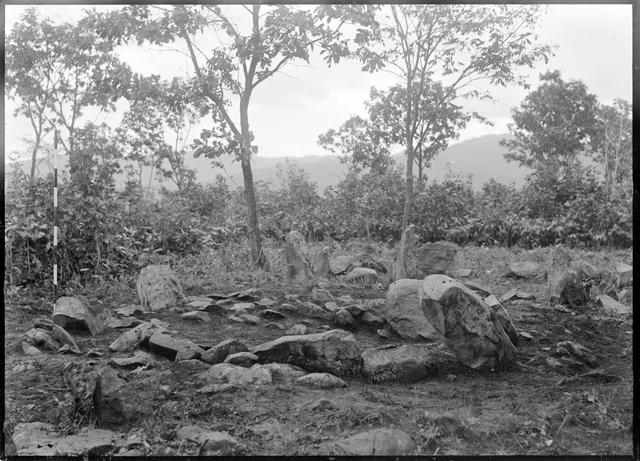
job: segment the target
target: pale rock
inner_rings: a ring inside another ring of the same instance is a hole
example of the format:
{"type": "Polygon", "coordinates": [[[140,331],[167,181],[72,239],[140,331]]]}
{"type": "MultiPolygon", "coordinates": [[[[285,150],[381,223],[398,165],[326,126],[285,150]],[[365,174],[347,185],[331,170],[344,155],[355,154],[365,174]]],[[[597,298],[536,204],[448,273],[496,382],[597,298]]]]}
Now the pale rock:
{"type": "Polygon", "coordinates": [[[21,344],[22,349],[24,354],[33,356],[34,355],[39,355],[43,353],[37,348],[23,341],[21,344]]]}
{"type": "Polygon", "coordinates": [[[248,347],[243,343],[234,339],[227,339],[204,351],[201,355],[201,360],[211,364],[222,363],[228,355],[235,354],[241,352],[248,352],[248,347]]]}
{"type": "Polygon", "coordinates": [[[307,334],[308,330],[307,326],[303,324],[296,324],[291,327],[285,331],[286,336],[287,335],[303,335],[307,334]]]}
{"type": "Polygon", "coordinates": [[[185,300],[183,288],[169,265],[149,265],[141,270],[140,274],[137,281],[137,290],[140,303],[145,310],[158,311],[175,305],[185,300]]]}
{"type": "Polygon", "coordinates": [[[43,349],[51,351],[56,351],[62,346],[59,342],[53,339],[47,330],[39,328],[32,328],[25,333],[24,339],[27,344],[43,349]]]}
{"type": "Polygon", "coordinates": [[[458,245],[448,242],[436,242],[432,243],[426,243],[416,250],[417,267],[424,276],[435,274],[442,274],[446,272],[452,264],[459,249],[458,245]]]}
{"type": "Polygon", "coordinates": [[[346,383],[341,379],[329,373],[311,373],[303,376],[297,379],[296,382],[303,385],[325,389],[330,389],[340,387],[346,387],[346,383]]]}
{"type": "Polygon", "coordinates": [[[52,318],[54,323],[68,330],[81,330],[88,331],[91,335],[95,336],[103,331],[103,326],[99,320],[93,314],[90,310],[87,302],[77,297],[61,297],[56,302],[53,311],[52,318]]]}
{"type": "Polygon", "coordinates": [[[541,269],[539,264],[529,261],[525,261],[523,262],[515,262],[508,265],[508,271],[507,275],[510,276],[520,278],[531,279],[537,277],[541,275],[541,269]]]}
{"type": "Polygon", "coordinates": [[[377,273],[374,269],[363,267],[357,267],[348,272],[345,278],[345,281],[351,283],[358,283],[366,285],[370,285],[374,284],[378,282],[378,277],[377,273]]]}
{"type": "Polygon", "coordinates": [[[250,352],[237,352],[239,353],[230,354],[226,357],[223,363],[228,363],[244,367],[248,367],[252,365],[257,361],[258,357],[254,354],[250,352]]]}
{"type": "Polygon", "coordinates": [[[436,332],[427,319],[422,311],[418,295],[418,290],[422,280],[406,279],[402,279],[394,282],[390,285],[386,295],[386,302],[383,315],[392,330],[402,338],[436,340],[438,337],[436,332]]]}
{"type": "Polygon", "coordinates": [[[120,358],[112,357],[111,362],[121,367],[153,366],[157,363],[156,359],[150,354],[146,352],[142,351],[137,351],[132,357],[120,358]]]}
{"type": "Polygon", "coordinates": [[[206,312],[202,311],[192,311],[190,312],[182,313],[181,318],[185,320],[194,320],[204,322],[208,322],[211,320],[209,316],[206,312]]]}
{"type": "Polygon", "coordinates": [[[297,307],[297,313],[308,317],[317,318],[324,320],[332,320],[333,316],[333,313],[311,302],[304,302],[297,307]]]}
{"type": "Polygon", "coordinates": [[[312,289],[311,296],[312,300],[319,303],[323,303],[332,302],[334,299],[333,295],[329,291],[325,289],[320,289],[315,287],[312,289]]]}
{"type": "Polygon", "coordinates": [[[606,295],[598,295],[597,299],[599,303],[608,314],[619,316],[624,315],[630,314],[632,312],[631,308],[617,301],[606,295]]]}
{"type": "Polygon", "coordinates": [[[346,310],[342,309],[335,313],[334,320],[335,325],[339,327],[345,327],[352,326],[354,322],[354,317],[346,310]]]}
{"type": "Polygon", "coordinates": [[[455,360],[451,354],[440,348],[427,344],[405,344],[400,346],[391,345],[368,349],[362,353],[363,363],[363,372],[366,379],[372,382],[400,382],[411,383],[427,377],[432,377],[443,373],[444,369],[450,366],[455,360]]]}
{"type": "Polygon", "coordinates": [[[360,373],[362,364],[360,347],[352,334],[343,330],[331,330],[321,333],[306,335],[285,336],[255,347],[252,352],[258,356],[261,363],[270,362],[288,363],[299,366],[309,371],[328,372],[338,375],[356,375],[360,373]]]}
{"type": "Polygon", "coordinates": [[[211,380],[224,382],[238,386],[254,384],[258,385],[263,384],[268,384],[272,383],[272,377],[270,371],[258,365],[254,365],[250,368],[246,368],[228,363],[219,363],[213,365],[207,370],[199,375],[202,380],[207,381],[211,380]]]}
{"type": "Polygon", "coordinates": [[[287,316],[286,315],[278,311],[271,309],[265,309],[259,313],[259,316],[268,319],[283,319],[287,316]]]}
{"type": "Polygon", "coordinates": [[[401,430],[382,428],[359,433],[339,441],[324,443],[321,451],[326,455],[351,456],[398,456],[415,454],[415,446],[410,436],[401,430]]]}
{"type": "Polygon", "coordinates": [[[346,272],[349,267],[356,261],[356,257],[352,256],[348,256],[342,255],[343,256],[338,256],[334,258],[330,261],[330,268],[332,274],[337,275],[346,272]]]}
{"type": "Polygon", "coordinates": [[[149,347],[152,352],[174,361],[196,358],[200,357],[204,350],[199,346],[187,339],[183,338],[175,338],[165,333],[157,331],[153,333],[149,339],[149,347]]]}

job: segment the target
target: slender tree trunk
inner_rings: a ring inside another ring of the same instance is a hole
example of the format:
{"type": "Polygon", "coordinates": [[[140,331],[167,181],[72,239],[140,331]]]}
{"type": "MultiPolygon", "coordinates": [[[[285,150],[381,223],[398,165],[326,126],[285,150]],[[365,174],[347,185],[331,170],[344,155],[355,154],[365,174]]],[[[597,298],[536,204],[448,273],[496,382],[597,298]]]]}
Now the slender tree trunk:
{"type": "Polygon", "coordinates": [[[411,131],[412,103],[412,85],[410,80],[407,84],[407,95],[405,121],[406,166],[405,202],[404,203],[402,227],[403,232],[396,259],[394,278],[395,280],[407,278],[407,243],[406,239],[407,231],[410,222],[413,203],[413,168],[414,158],[413,139],[411,131]]]}
{"type": "Polygon", "coordinates": [[[35,171],[37,160],[37,155],[40,145],[40,135],[36,133],[36,137],[34,145],[32,152],[30,176],[30,186],[34,187],[33,186],[35,181],[35,171]]]}
{"type": "Polygon", "coordinates": [[[240,143],[241,155],[241,164],[245,189],[244,194],[247,205],[248,221],[249,227],[248,231],[251,243],[251,251],[253,263],[262,268],[268,270],[268,261],[262,249],[262,245],[261,236],[258,224],[257,210],[257,206],[250,159],[250,133],[248,117],[248,101],[242,99],[240,106],[240,114],[242,143],[240,143]]]}

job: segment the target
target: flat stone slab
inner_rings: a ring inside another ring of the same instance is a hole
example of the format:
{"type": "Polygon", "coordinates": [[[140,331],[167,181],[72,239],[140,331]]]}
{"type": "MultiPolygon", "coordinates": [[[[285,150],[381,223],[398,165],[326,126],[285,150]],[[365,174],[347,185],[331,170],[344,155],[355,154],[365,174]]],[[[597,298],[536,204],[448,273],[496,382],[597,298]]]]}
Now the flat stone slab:
{"type": "Polygon", "coordinates": [[[180,360],[191,359],[200,357],[204,350],[199,346],[187,339],[181,338],[175,338],[165,333],[156,331],[149,337],[149,347],[151,351],[175,361],[180,360]]]}
{"type": "Polygon", "coordinates": [[[436,346],[427,344],[405,344],[398,346],[394,345],[368,349],[362,353],[363,363],[363,373],[366,379],[372,382],[400,382],[411,383],[427,377],[439,374],[442,368],[455,362],[455,358],[436,346]]]}
{"type": "Polygon", "coordinates": [[[123,434],[104,429],[83,429],[75,435],[63,436],[58,433],[54,426],[46,423],[36,422],[16,424],[12,437],[16,447],[18,456],[81,456],[105,454],[117,447],[124,445],[126,440],[123,434]]]}
{"type": "Polygon", "coordinates": [[[254,365],[249,368],[239,366],[227,363],[220,363],[211,366],[209,369],[199,375],[203,381],[218,381],[240,386],[255,384],[268,384],[272,383],[272,376],[270,370],[259,365],[254,365]]]}
{"type": "Polygon", "coordinates": [[[301,384],[306,386],[315,387],[323,389],[328,389],[340,387],[346,387],[346,383],[341,379],[329,373],[312,373],[300,377],[296,379],[296,383],[301,384]]]}
{"type": "Polygon", "coordinates": [[[353,334],[342,330],[336,329],[320,333],[305,335],[285,336],[255,347],[252,352],[258,356],[261,363],[272,362],[288,363],[299,366],[310,371],[327,372],[339,375],[354,375],[360,373],[362,364],[360,348],[353,334]]]}

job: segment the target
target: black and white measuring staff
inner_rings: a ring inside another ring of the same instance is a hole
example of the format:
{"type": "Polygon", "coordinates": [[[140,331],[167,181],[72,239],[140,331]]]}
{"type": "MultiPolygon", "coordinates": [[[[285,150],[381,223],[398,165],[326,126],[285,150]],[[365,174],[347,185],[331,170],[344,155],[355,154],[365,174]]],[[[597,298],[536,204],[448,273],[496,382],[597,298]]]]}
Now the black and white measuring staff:
{"type": "Polygon", "coordinates": [[[53,168],[54,172],[53,183],[53,295],[54,307],[57,300],[58,271],[57,264],[58,224],[57,218],[58,200],[57,173],[57,167],[56,158],[58,142],[58,132],[54,131],[54,145],[53,168]]]}

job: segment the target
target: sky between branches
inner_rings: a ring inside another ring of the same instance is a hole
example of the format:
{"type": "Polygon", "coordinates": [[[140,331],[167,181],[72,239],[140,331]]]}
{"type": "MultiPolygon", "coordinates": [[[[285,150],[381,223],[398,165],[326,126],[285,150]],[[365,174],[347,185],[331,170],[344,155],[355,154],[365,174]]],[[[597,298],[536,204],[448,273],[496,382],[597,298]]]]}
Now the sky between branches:
{"type": "MultiPolygon", "coordinates": [[[[259,87],[252,98],[250,111],[251,123],[260,156],[298,156],[328,154],[316,143],[318,135],[331,128],[336,128],[351,115],[365,115],[364,103],[372,86],[382,89],[394,84],[394,77],[384,72],[372,74],[361,71],[359,63],[346,60],[331,69],[316,55],[312,56],[309,65],[296,63],[288,66],[283,72],[259,87]]],[[[548,65],[542,65],[531,72],[532,89],[538,85],[538,75],[549,69],[559,69],[564,79],[580,79],[604,103],[611,103],[615,97],[631,101],[632,89],[632,5],[552,5],[538,27],[541,41],[558,46],[548,65]]],[[[159,75],[169,79],[175,76],[186,76],[188,57],[179,50],[183,44],[174,43],[172,49],[134,45],[119,47],[119,55],[136,72],[159,75]]],[[[518,105],[527,94],[527,90],[515,87],[493,89],[495,102],[466,102],[465,108],[478,111],[494,122],[493,128],[473,121],[461,134],[460,140],[494,133],[505,134],[510,118],[510,109],[518,105]]],[[[24,138],[33,137],[28,120],[13,117],[14,104],[8,99],[5,108],[5,158],[12,152],[28,151],[24,138]]],[[[42,15],[50,17],[55,22],[74,21],[82,16],[82,11],[87,5],[37,6],[42,15]]],[[[127,105],[122,102],[120,111],[110,114],[88,113],[87,120],[96,123],[106,122],[114,126],[118,124],[127,105]]],[[[7,5],[5,11],[5,35],[9,32],[27,6],[7,5]]],[[[194,136],[209,124],[205,121],[193,131],[194,136]]],[[[224,6],[232,16],[239,5],[224,6]]],[[[111,9],[119,6],[103,6],[99,9],[111,9]]]]}

